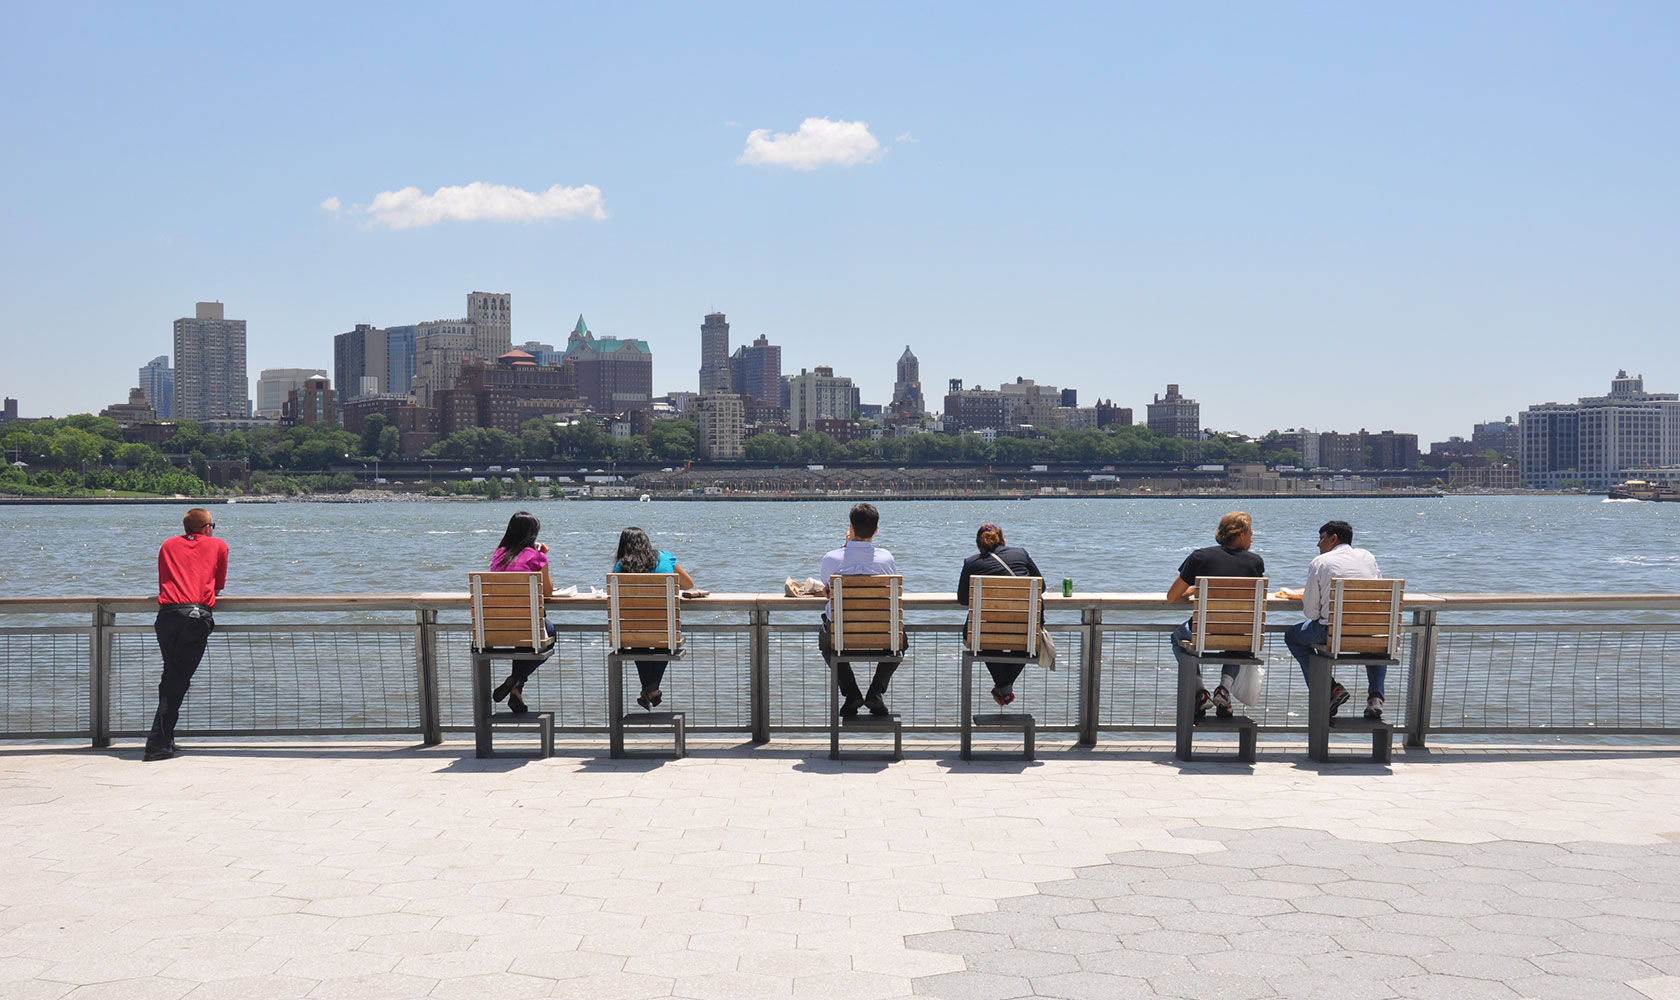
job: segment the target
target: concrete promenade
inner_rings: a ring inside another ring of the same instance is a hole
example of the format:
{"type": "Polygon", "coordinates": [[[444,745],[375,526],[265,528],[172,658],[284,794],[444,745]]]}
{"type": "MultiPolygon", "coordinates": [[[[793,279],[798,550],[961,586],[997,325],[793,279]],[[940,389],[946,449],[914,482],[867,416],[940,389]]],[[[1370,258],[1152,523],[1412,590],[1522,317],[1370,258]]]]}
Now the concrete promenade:
{"type": "Polygon", "coordinates": [[[603,742],[565,742],[554,760],[477,760],[460,739],[436,748],[350,743],[189,745],[181,758],[141,765],[138,750],[0,745],[0,996],[8,1000],[347,998],[836,998],[1353,998],[1680,1000],[1680,754],[1664,750],[1397,750],[1394,765],[1307,765],[1300,745],[1263,742],[1258,766],[1175,762],[1166,743],[1042,746],[1039,763],[957,761],[954,743],[910,742],[906,762],[829,761],[818,743],[778,740],[762,748],[695,740],[688,760],[606,760],[603,742]]]}

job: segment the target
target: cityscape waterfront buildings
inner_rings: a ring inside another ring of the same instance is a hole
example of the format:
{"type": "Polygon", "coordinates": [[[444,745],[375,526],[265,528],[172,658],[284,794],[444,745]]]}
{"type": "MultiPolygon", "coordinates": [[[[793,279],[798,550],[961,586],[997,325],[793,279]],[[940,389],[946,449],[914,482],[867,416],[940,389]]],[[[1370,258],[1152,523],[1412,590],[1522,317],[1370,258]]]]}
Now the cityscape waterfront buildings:
{"type": "Polygon", "coordinates": [[[305,382],[315,378],[325,380],[325,374],[320,368],[276,368],[261,370],[257,383],[255,416],[271,419],[282,419],[287,401],[293,392],[304,387],[305,382]]]}
{"type": "Polygon", "coordinates": [[[801,369],[799,376],[786,376],[784,381],[788,388],[789,404],[788,425],[794,431],[815,430],[817,421],[831,419],[854,420],[858,402],[856,389],[850,377],[836,376],[831,366],[818,366],[811,370],[801,369]]]}
{"type": "Polygon", "coordinates": [[[614,414],[652,406],[653,354],[646,340],[594,337],[581,314],[568,340],[565,356],[575,367],[577,392],[589,408],[597,413],[614,414]]]}
{"type": "Polygon", "coordinates": [[[701,365],[699,371],[699,393],[739,391],[739,387],[733,385],[730,361],[729,336],[729,325],[723,312],[706,313],[700,328],[701,338],[701,365]]]}
{"type": "Polygon", "coordinates": [[[1629,376],[1625,369],[1617,372],[1608,395],[1581,398],[1571,405],[1551,402],[1530,406],[1518,415],[1522,482],[1531,487],[1554,488],[1573,483],[1597,489],[1616,484],[1642,468],[1680,466],[1680,394],[1645,392],[1642,376],[1629,376]]]}

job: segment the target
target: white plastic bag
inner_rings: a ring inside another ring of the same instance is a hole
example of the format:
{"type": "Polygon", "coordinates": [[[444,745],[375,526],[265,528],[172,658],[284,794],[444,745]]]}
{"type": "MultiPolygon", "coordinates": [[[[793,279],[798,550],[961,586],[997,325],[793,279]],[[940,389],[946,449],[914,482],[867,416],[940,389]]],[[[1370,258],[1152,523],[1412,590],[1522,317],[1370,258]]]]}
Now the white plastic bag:
{"type": "Polygon", "coordinates": [[[1240,668],[1230,688],[1231,695],[1245,705],[1252,707],[1256,705],[1260,696],[1265,673],[1264,666],[1249,664],[1240,668]]]}

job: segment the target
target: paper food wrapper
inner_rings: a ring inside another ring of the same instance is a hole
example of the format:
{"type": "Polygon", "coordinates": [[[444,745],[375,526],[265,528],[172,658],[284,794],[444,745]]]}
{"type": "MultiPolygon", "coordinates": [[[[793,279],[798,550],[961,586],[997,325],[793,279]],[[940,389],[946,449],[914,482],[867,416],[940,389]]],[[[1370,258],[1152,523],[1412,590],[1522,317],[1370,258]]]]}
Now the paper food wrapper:
{"type": "Polygon", "coordinates": [[[816,595],[821,593],[823,586],[821,582],[813,578],[808,578],[802,582],[797,582],[789,577],[785,579],[784,590],[785,596],[792,597],[804,597],[816,595]]]}

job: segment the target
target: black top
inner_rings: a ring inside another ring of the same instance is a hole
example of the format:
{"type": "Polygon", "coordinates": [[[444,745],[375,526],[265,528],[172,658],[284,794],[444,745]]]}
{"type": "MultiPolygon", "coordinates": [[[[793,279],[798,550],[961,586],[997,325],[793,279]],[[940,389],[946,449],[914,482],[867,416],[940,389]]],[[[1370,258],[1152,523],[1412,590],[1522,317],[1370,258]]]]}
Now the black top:
{"type": "Polygon", "coordinates": [[[1246,577],[1254,578],[1265,576],[1264,559],[1250,550],[1226,548],[1216,545],[1194,550],[1179,567],[1179,578],[1189,585],[1194,586],[1197,578],[1203,576],[1246,577]]]}
{"type": "Polygon", "coordinates": [[[970,579],[971,575],[1011,575],[1042,578],[1042,574],[1027,552],[1022,548],[1005,545],[998,548],[989,553],[978,553],[966,559],[961,569],[956,596],[959,603],[966,607],[969,601],[970,579]],[[1000,564],[999,559],[1008,566],[1007,570],[1000,564]]]}

